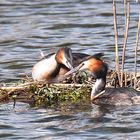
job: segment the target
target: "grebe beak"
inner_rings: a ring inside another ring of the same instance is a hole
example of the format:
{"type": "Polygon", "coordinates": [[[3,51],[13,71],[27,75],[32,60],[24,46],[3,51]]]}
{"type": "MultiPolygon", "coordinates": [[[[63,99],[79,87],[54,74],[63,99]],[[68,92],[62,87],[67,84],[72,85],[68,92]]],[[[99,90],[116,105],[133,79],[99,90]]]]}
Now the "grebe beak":
{"type": "Polygon", "coordinates": [[[80,64],[76,67],[72,68],[70,71],[65,74],[65,75],[69,75],[74,73],[78,71],[84,64],[82,63],[80,64]]]}
{"type": "Polygon", "coordinates": [[[69,69],[71,69],[69,70],[73,69],[72,62],[72,58],[69,58],[69,57],[65,55],[65,56],[62,57],[61,62],[63,64],[69,69]]]}
{"type": "Polygon", "coordinates": [[[63,53],[65,53],[64,58],[64,62],[66,67],[70,69],[70,70],[73,69],[73,61],[72,50],[68,48],[65,48],[65,52],[63,53]]]}
{"type": "Polygon", "coordinates": [[[67,67],[70,69],[73,69],[73,61],[72,50],[70,49],[69,48],[67,53],[65,53],[67,67]]]}
{"type": "Polygon", "coordinates": [[[67,60],[66,59],[65,65],[67,68],[72,69],[73,69],[73,67],[69,61],[67,60]]]}
{"type": "Polygon", "coordinates": [[[66,67],[71,70],[72,68],[73,70],[73,67],[71,63],[66,59],[62,61],[62,64],[66,66],[64,67],[66,67]]]}

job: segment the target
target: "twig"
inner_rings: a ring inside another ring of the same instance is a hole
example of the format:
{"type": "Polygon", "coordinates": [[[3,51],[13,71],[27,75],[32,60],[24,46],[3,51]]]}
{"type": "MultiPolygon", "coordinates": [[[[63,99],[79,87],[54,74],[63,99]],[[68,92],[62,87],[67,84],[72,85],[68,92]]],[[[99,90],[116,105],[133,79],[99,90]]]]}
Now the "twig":
{"type": "Polygon", "coordinates": [[[45,56],[42,50],[39,50],[40,52],[41,57],[44,58],[45,58],[45,56]]]}
{"type": "Polygon", "coordinates": [[[106,92],[105,91],[104,89],[103,91],[96,95],[92,98],[92,101],[96,100],[98,98],[100,98],[98,97],[102,95],[106,92]]]}
{"type": "MultiPolygon", "coordinates": [[[[3,86],[5,87],[0,87],[0,91],[4,91],[4,90],[12,92],[20,90],[26,90],[24,89],[31,87],[29,86],[33,85],[33,82],[30,82],[32,83],[28,83],[25,87],[25,84],[24,86],[18,85],[20,86],[11,86],[7,87],[3,86]]],[[[59,83],[61,84],[57,83],[52,83],[54,84],[48,84],[48,86],[52,85],[53,86],[66,87],[76,87],[89,86],[90,88],[90,84],[86,85],[88,84],[63,84],[59,83]]],[[[37,85],[43,84],[43,81],[42,83],[38,83],[37,85]]]]}
{"type": "Polygon", "coordinates": [[[119,85],[121,85],[120,72],[119,61],[118,48],[118,36],[117,23],[116,10],[116,4],[114,0],[113,1],[113,9],[114,19],[114,23],[115,37],[115,51],[116,55],[115,58],[116,65],[116,69],[118,76],[119,81],[119,85]]]}
{"type": "Polygon", "coordinates": [[[127,9],[126,22],[125,30],[124,39],[123,53],[122,56],[122,61],[121,74],[121,88],[123,85],[123,75],[124,67],[125,57],[126,47],[128,35],[129,26],[130,16],[130,5],[128,2],[127,6],[128,8],[127,9]]]}
{"type": "Polygon", "coordinates": [[[76,72],[85,64],[83,63],[81,63],[81,64],[71,70],[64,75],[60,77],[57,79],[55,80],[58,82],[64,81],[67,77],[76,72]]]}

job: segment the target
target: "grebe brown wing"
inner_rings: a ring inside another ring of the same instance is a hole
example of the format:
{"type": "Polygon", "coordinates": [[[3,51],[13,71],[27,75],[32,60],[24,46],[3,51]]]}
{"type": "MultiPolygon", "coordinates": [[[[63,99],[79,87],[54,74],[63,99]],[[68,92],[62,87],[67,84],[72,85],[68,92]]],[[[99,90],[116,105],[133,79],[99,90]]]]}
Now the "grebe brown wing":
{"type": "Polygon", "coordinates": [[[94,104],[102,106],[107,105],[115,106],[122,105],[129,105],[140,104],[140,92],[132,88],[126,87],[123,87],[119,88],[106,88],[103,92],[103,94],[102,94],[96,98],[96,99],[92,101],[94,104]]]}

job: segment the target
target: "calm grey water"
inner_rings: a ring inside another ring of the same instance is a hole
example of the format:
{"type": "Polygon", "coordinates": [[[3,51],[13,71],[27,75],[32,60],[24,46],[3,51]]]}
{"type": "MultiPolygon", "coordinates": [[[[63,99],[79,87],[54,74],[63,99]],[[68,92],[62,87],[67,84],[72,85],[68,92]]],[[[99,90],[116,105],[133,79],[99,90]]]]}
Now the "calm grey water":
{"type": "MultiPolygon", "coordinates": [[[[3,82],[18,80],[25,77],[25,75],[31,75],[32,66],[40,59],[40,49],[46,54],[54,51],[60,47],[65,46],[71,47],[76,52],[82,52],[92,54],[99,52],[104,52],[106,58],[110,59],[110,67],[114,69],[114,33],[112,7],[112,0],[1,0],[0,3],[0,81],[3,82]]],[[[140,106],[111,109],[103,109],[93,106],[89,101],[86,103],[79,103],[43,109],[38,109],[30,108],[27,104],[19,103],[13,111],[11,103],[0,106],[0,138],[3,139],[77,139],[111,139],[115,140],[124,139],[140,139],[140,106]]],[[[130,0],[131,11],[130,26],[127,46],[125,70],[133,71],[134,67],[134,51],[136,44],[136,38],[138,15],[140,8],[140,2],[136,2],[135,0],[130,0]]],[[[117,12],[120,50],[122,50],[124,37],[125,22],[123,2],[122,0],[117,0],[117,12]]],[[[138,69],[140,60],[139,56],[140,52],[138,52],[138,69]]]]}
{"type": "Polygon", "coordinates": [[[13,111],[12,106],[13,104],[11,103],[0,106],[0,139],[18,139],[22,140],[29,139],[39,139],[43,140],[56,139],[70,140],[73,139],[77,140],[86,139],[92,140],[100,139],[104,140],[108,139],[117,140],[125,140],[140,139],[140,106],[126,107],[122,107],[114,109],[107,109],[99,108],[90,104],[89,102],[81,103],[60,105],[54,108],[40,109],[35,109],[31,108],[26,104],[21,103],[17,103],[16,107],[13,111]]]}

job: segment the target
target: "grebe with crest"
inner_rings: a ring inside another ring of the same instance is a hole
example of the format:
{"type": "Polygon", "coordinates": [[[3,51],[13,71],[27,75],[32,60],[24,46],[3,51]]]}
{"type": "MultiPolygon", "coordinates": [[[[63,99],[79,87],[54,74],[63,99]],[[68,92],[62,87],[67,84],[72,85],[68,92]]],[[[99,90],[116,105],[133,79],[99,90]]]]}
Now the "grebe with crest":
{"type": "Polygon", "coordinates": [[[62,78],[60,77],[65,74],[69,71],[74,67],[78,65],[84,60],[90,57],[90,55],[83,53],[72,53],[72,50],[70,48],[66,47],[61,47],[56,54],[54,53],[52,53],[46,56],[45,57],[43,53],[43,59],[36,64],[34,66],[32,70],[32,74],[33,80],[38,81],[48,81],[50,83],[55,83],[60,82],[58,78],[62,78]]]}
{"type": "Polygon", "coordinates": [[[106,78],[108,70],[108,65],[104,61],[100,59],[103,54],[101,53],[97,54],[99,55],[94,55],[90,57],[86,60],[81,63],[82,65],[80,69],[78,70],[88,70],[95,78],[95,84],[93,84],[91,94],[91,99],[92,103],[96,104],[97,105],[103,106],[108,105],[115,105],[113,106],[122,105],[129,105],[140,104],[140,92],[132,88],[128,87],[108,88],[110,87],[106,88],[105,89],[106,83],[106,78]]]}
{"type": "Polygon", "coordinates": [[[73,68],[72,63],[73,59],[72,61],[72,50],[70,48],[66,47],[64,47],[60,48],[57,52],[58,53],[53,53],[46,56],[40,61],[33,66],[32,72],[32,76],[33,80],[38,81],[47,81],[51,83],[56,81],[55,79],[69,71],[69,70],[73,68]]]}

